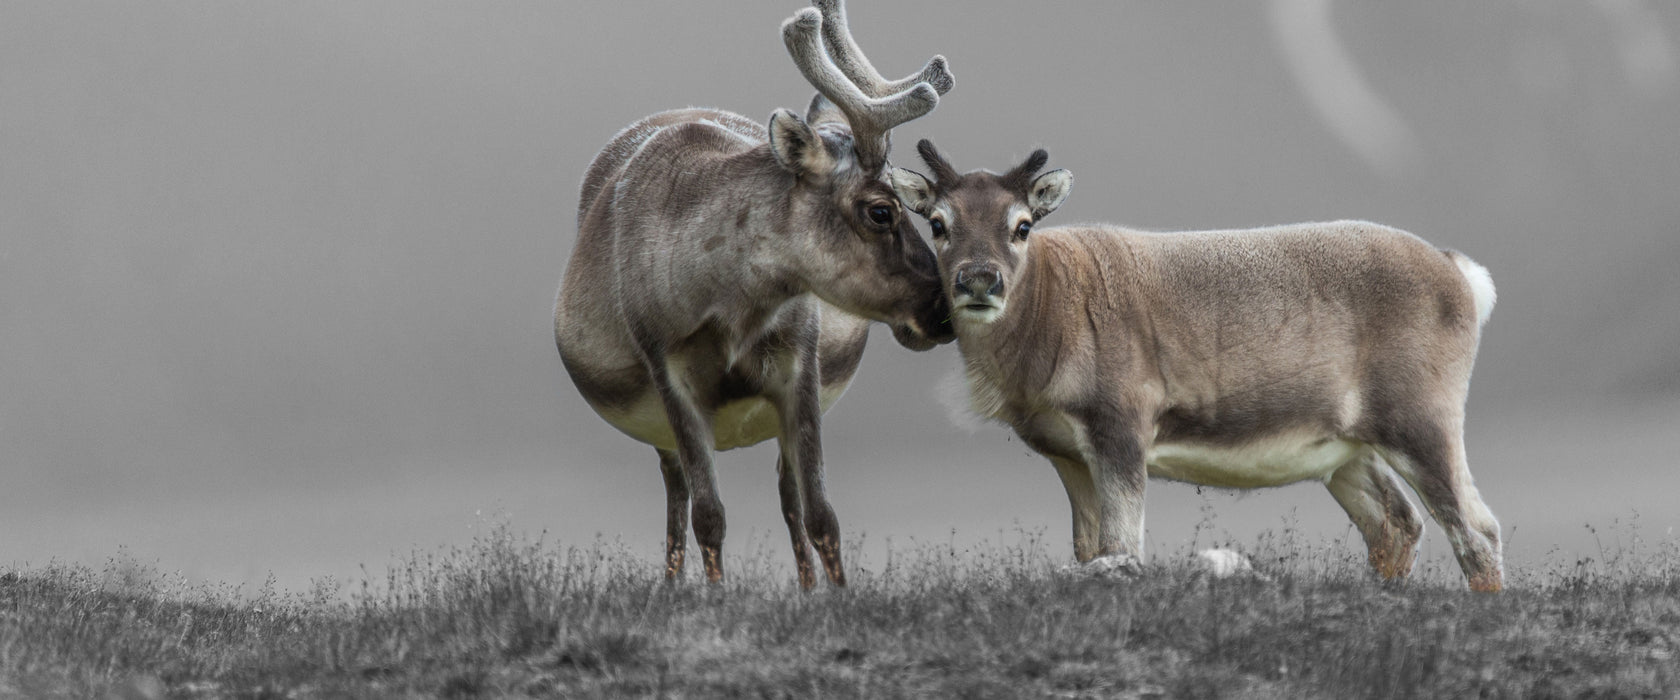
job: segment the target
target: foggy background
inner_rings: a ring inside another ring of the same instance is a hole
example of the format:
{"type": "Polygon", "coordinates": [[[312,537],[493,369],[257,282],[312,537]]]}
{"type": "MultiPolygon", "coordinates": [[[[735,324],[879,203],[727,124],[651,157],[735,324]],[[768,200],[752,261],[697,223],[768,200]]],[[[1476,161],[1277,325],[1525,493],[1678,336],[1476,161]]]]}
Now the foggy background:
{"type": "MultiPolygon", "coordinates": [[[[792,66],[777,31],[798,0],[671,2],[74,2],[18,0],[0,3],[0,569],[124,556],[203,579],[306,587],[313,577],[378,575],[395,554],[462,544],[494,522],[566,545],[618,538],[655,563],[663,541],[663,491],[653,450],[617,433],[593,414],[567,381],[552,343],[551,302],[573,242],[578,182],[594,153],[620,128],[653,111],[692,105],[724,107],[762,122],[776,106],[802,110],[813,91],[792,66]]],[[[943,52],[958,82],[934,113],[896,130],[898,164],[919,168],[910,145],[931,136],[959,169],[1007,169],[1040,145],[1078,178],[1069,201],[1049,222],[1110,221],[1151,229],[1198,229],[1363,217],[1466,252],[1493,271],[1500,301],[1485,332],[1469,406],[1467,445],[1477,484],[1509,534],[1508,564],[1600,555],[1635,513],[1647,538],[1673,537],[1680,463],[1680,5],[1635,0],[1365,3],[1302,1],[1195,3],[852,0],[852,30],[881,72],[897,78],[943,52]]],[[[1005,542],[1034,531],[1071,562],[1068,504],[1052,469],[999,426],[971,433],[952,425],[934,389],[956,361],[955,346],[913,355],[878,327],[856,382],[824,421],[829,490],[848,537],[878,564],[886,544],[1005,542]]],[[[1240,495],[1152,481],[1146,523],[1153,558],[1180,552],[1209,508],[1215,536],[1252,544],[1254,530],[1285,525],[1363,551],[1340,508],[1314,483],[1240,495]]],[[[787,565],[770,444],[717,456],[733,556],[759,542],[787,565]]],[[[1427,556],[1450,556],[1437,526],[1428,523],[1427,556]]]]}

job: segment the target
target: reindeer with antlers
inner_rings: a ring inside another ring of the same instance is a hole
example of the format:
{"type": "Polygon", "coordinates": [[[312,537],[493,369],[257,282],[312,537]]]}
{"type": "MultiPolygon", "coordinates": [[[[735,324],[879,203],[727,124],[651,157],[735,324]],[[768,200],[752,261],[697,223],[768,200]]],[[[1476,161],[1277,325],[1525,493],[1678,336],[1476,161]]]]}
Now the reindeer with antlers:
{"type": "Polygon", "coordinates": [[[975,413],[1007,424],[1058,470],[1072,507],[1075,556],[1082,562],[1116,554],[1134,568],[1143,552],[1144,487],[1148,476],[1228,488],[1260,488],[1308,480],[1321,480],[1361,531],[1373,570],[1387,578],[1405,577],[1413,568],[1423,524],[1401,485],[1409,485],[1445,532],[1472,590],[1497,591],[1502,587],[1500,528],[1472,481],[1463,446],[1464,407],[1481,328],[1490,315],[1496,295],[1487,270],[1459,252],[1438,248],[1409,233],[1367,222],[1347,221],[1246,230],[1149,234],[1104,224],[1034,228],[1066,199],[1073,179],[1065,169],[1038,174],[1049,156],[1042,149],[1002,176],[982,171],[960,174],[925,140],[917,145],[935,180],[901,168],[890,175],[905,206],[928,218],[953,310],[953,321],[975,413]]]}
{"type": "Polygon", "coordinates": [[[803,588],[816,584],[809,550],[814,547],[832,585],[844,585],[838,521],[824,491],[820,417],[847,386],[862,356],[869,319],[889,323],[898,342],[918,351],[952,339],[935,259],[883,178],[891,128],[930,112],[954,83],[943,58],[935,55],[917,75],[888,82],[872,67],[849,34],[842,0],[820,0],[783,23],[782,36],[796,66],[817,91],[803,119],[785,108],[771,114],[767,128],[739,115],[715,109],[682,109],[648,116],[623,130],[593,160],[582,184],[576,245],[555,304],[555,337],[565,369],[590,406],[612,426],[657,449],[667,494],[667,578],[682,576],[690,512],[708,581],[720,582],[725,520],[714,477],[711,453],[777,438],[780,499],[803,588]]]}

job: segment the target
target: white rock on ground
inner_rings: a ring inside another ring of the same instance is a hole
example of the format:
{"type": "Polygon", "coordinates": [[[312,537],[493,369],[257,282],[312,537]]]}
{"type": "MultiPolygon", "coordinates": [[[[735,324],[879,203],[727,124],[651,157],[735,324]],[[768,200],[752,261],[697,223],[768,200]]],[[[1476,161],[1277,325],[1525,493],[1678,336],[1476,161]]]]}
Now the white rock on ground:
{"type": "Polygon", "coordinates": [[[1194,557],[1197,568],[1216,578],[1226,578],[1240,574],[1252,574],[1254,570],[1251,562],[1248,557],[1237,551],[1223,548],[1211,548],[1198,551],[1194,557]]]}

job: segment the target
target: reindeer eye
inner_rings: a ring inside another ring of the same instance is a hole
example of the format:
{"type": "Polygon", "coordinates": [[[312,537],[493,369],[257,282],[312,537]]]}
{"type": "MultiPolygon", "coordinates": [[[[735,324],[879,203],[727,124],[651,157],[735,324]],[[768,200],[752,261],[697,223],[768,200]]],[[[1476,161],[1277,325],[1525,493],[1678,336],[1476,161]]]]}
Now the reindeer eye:
{"type": "Polygon", "coordinates": [[[946,234],[945,226],[942,220],[938,219],[932,219],[929,223],[933,237],[938,238],[943,238],[946,234]]]}
{"type": "Polygon", "coordinates": [[[881,226],[886,226],[891,224],[893,220],[893,213],[890,207],[883,205],[870,206],[867,211],[867,215],[870,221],[875,224],[881,226]]]}
{"type": "Polygon", "coordinates": [[[1027,237],[1031,229],[1032,225],[1030,221],[1022,221],[1015,229],[1015,235],[1023,239],[1027,237]]]}

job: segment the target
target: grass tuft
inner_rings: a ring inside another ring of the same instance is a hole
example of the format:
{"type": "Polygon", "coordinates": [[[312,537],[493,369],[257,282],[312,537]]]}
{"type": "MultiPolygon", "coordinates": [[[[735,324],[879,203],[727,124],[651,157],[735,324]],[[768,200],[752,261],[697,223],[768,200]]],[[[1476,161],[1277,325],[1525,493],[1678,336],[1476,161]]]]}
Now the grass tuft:
{"type": "Polygon", "coordinates": [[[726,584],[666,583],[660,566],[607,542],[565,547],[496,527],[464,547],[410,554],[345,594],[331,580],[302,595],[194,584],[116,556],[101,569],[61,565],[0,575],[0,697],[869,697],[873,698],[1138,697],[1340,698],[1673,696],[1680,692],[1680,546],[1642,540],[1635,522],[1615,524],[1597,556],[1512,567],[1504,595],[1470,595],[1455,570],[1425,566],[1406,583],[1372,581],[1359,554],[1340,542],[1304,543],[1291,527],[1261,534],[1246,547],[1260,575],[1214,579],[1193,566],[1189,552],[1161,554],[1138,578],[1111,580],[1059,573],[1040,536],[1026,533],[1013,545],[966,548],[929,542],[895,549],[880,568],[855,567],[851,588],[800,592],[774,560],[780,549],[733,555],[726,584]]]}

